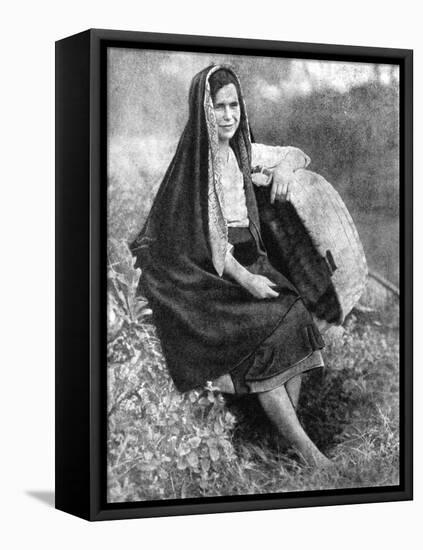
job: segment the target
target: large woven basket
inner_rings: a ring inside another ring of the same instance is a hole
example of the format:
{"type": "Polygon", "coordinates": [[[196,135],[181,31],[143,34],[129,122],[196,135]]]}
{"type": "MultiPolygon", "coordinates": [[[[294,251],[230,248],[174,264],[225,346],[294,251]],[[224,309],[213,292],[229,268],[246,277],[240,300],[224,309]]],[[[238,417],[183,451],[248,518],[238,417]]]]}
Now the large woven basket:
{"type": "Polygon", "coordinates": [[[365,287],[367,276],[367,265],[362,245],[353,221],[343,201],[335,189],[321,176],[307,170],[296,170],[297,182],[290,185],[289,192],[289,201],[280,201],[270,204],[270,187],[255,188],[260,212],[263,238],[271,261],[276,268],[287,276],[297,288],[311,311],[318,317],[335,324],[341,324],[359,299],[365,287]]]}

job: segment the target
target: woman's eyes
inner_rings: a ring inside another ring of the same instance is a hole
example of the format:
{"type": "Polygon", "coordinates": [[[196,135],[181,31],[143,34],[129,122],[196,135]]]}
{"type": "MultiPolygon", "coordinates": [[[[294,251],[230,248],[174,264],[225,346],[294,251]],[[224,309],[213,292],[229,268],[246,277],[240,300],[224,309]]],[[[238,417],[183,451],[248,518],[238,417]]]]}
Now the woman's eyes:
{"type": "MultiPolygon", "coordinates": [[[[233,109],[235,109],[239,108],[239,103],[237,102],[233,102],[235,103],[230,103],[229,106],[230,107],[233,109]]],[[[225,108],[225,104],[217,104],[214,108],[218,110],[222,110],[225,108]]]]}

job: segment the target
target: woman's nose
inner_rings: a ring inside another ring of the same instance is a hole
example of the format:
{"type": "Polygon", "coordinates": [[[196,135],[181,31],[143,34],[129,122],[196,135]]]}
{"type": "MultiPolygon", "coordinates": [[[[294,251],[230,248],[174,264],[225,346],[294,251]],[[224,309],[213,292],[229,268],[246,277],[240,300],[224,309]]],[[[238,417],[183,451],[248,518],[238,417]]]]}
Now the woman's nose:
{"type": "Polygon", "coordinates": [[[224,112],[224,118],[227,120],[231,118],[232,116],[232,112],[230,107],[228,106],[226,106],[224,112]]]}

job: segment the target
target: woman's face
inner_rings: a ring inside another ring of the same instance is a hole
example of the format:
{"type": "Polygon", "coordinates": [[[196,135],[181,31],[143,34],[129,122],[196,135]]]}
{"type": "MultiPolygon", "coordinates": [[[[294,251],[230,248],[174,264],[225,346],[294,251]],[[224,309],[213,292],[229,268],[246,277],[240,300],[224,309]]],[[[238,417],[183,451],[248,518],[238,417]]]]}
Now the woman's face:
{"type": "Polygon", "coordinates": [[[241,112],[236,88],[234,84],[230,83],[219,89],[216,94],[213,102],[217,125],[219,142],[226,143],[233,137],[239,125],[241,112]]]}

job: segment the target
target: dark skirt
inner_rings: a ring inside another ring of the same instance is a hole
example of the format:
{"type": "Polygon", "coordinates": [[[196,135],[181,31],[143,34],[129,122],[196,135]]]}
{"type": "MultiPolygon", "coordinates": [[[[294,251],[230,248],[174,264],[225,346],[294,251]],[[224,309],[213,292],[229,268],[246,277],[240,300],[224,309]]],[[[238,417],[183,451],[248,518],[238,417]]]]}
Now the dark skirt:
{"type": "MultiPolygon", "coordinates": [[[[319,350],[324,346],[323,340],[301,298],[299,298],[292,306],[275,329],[248,358],[229,372],[236,394],[263,392],[271,390],[285,383],[293,377],[315,368],[324,366],[322,355],[319,350]],[[280,352],[299,338],[306,340],[308,349],[314,350],[300,360],[291,365],[284,364],[279,358],[280,352]]],[[[253,236],[248,228],[229,228],[229,241],[234,247],[232,254],[250,273],[264,275],[277,285],[284,286],[285,277],[270,264],[267,256],[259,255],[253,236]]]]}

